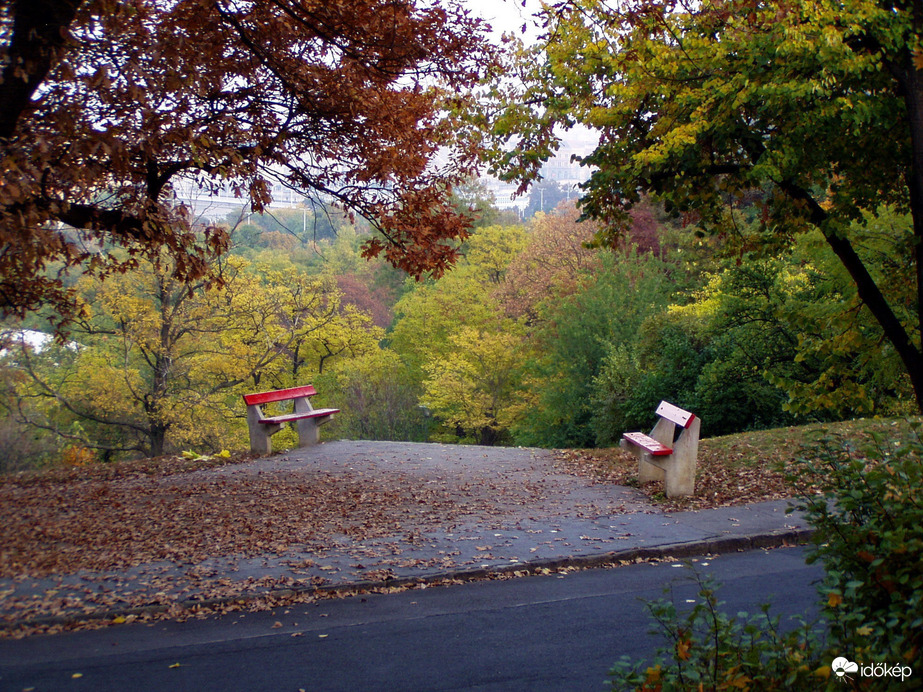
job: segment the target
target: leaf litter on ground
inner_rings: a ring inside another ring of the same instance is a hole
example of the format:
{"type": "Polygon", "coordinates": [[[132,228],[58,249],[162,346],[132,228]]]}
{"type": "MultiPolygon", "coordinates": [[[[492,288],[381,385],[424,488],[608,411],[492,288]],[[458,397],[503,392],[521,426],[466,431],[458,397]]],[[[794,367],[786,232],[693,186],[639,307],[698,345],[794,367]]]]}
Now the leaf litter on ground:
{"type": "MultiPolygon", "coordinates": [[[[466,517],[488,517],[500,513],[499,505],[543,500],[541,488],[519,488],[516,492],[487,480],[462,486],[462,496],[448,492],[443,482],[411,483],[399,473],[385,476],[308,474],[208,473],[221,465],[248,470],[258,459],[250,453],[235,453],[228,458],[175,456],[78,468],[59,468],[0,477],[0,578],[14,582],[91,572],[109,580],[112,572],[163,562],[184,566],[184,580],[200,587],[196,595],[202,602],[221,602],[217,609],[233,608],[233,598],[289,588],[304,590],[327,582],[323,577],[216,580],[199,563],[218,556],[256,557],[323,550],[339,537],[362,540],[450,527],[466,517]]],[[[899,425],[893,421],[856,421],[840,424],[779,429],[701,440],[694,497],[666,500],[660,483],[647,484],[639,489],[664,512],[703,509],[792,497],[785,475],[806,444],[826,430],[859,441],[876,431],[890,433],[899,425]]],[[[14,631],[17,620],[114,608],[161,606],[158,616],[179,617],[177,603],[191,591],[165,569],[144,572],[145,593],[132,593],[133,585],[114,579],[103,591],[83,594],[50,588],[43,595],[5,609],[0,625],[14,631]]],[[[557,450],[563,470],[595,482],[637,487],[637,458],[617,449],[557,450]]],[[[366,578],[389,579],[394,575],[387,569],[370,570],[366,578]]],[[[294,566],[311,567],[313,561],[300,558],[294,566]]]]}

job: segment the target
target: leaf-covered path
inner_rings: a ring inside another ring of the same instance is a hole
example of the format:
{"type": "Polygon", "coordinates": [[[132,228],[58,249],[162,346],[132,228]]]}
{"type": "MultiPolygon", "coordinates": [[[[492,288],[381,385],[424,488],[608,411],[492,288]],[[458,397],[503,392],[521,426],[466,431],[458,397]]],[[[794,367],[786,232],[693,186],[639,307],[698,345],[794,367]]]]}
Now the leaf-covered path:
{"type": "Polygon", "coordinates": [[[599,552],[601,545],[627,538],[615,519],[636,512],[658,513],[637,490],[596,483],[567,471],[550,451],[399,443],[339,441],[245,463],[168,475],[133,475],[112,477],[7,479],[0,487],[0,616],[7,625],[38,618],[232,597],[272,589],[378,581],[394,576],[412,576],[511,565],[545,557],[599,552]]]}

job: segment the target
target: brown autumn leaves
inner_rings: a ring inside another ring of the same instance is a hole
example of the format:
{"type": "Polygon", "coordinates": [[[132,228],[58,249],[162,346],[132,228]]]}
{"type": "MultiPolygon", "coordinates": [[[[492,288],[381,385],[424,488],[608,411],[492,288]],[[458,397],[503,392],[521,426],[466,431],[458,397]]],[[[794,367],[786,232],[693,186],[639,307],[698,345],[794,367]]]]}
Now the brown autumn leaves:
{"type": "Polygon", "coordinates": [[[190,282],[210,275],[212,259],[227,248],[227,230],[200,223],[174,201],[175,184],[185,180],[206,192],[229,188],[256,212],[270,202],[272,185],[278,183],[368,218],[381,231],[366,246],[368,256],[380,254],[412,275],[444,271],[455,260],[455,240],[465,237],[468,223],[448,203],[452,186],[472,174],[476,154],[452,123],[453,114],[494,60],[483,26],[460,9],[378,0],[277,0],[244,4],[215,0],[169,3],[108,0],[38,0],[6,4],[0,15],[0,156],[4,164],[0,199],[0,314],[19,316],[38,308],[50,308],[65,320],[79,309],[68,276],[85,271],[99,275],[133,270],[141,257],[156,261],[166,253],[178,279],[190,282]]]}

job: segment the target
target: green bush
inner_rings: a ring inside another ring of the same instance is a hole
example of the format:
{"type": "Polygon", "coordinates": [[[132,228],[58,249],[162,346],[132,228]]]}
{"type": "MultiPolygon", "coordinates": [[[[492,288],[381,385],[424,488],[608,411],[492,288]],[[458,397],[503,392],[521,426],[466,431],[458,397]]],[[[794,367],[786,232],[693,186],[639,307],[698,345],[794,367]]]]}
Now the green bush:
{"type": "MultiPolygon", "coordinates": [[[[919,424],[912,424],[910,434],[894,441],[875,434],[870,445],[857,451],[850,444],[821,441],[810,461],[803,461],[794,479],[805,487],[820,480],[823,493],[807,497],[799,505],[816,531],[814,550],[809,561],[822,560],[826,571],[824,590],[826,609],[831,625],[832,638],[844,653],[849,652],[859,661],[918,664],[923,652],[923,446],[919,424]]],[[[923,676],[923,669],[917,668],[917,675],[923,676]]]]}
{"type": "Polygon", "coordinates": [[[919,664],[923,650],[923,443],[919,424],[911,424],[911,433],[894,440],[872,433],[872,443],[858,450],[844,441],[821,440],[796,466],[790,479],[802,492],[798,506],[816,530],[808,562],[822,561],[826,574],[821,588],[826,633],[823,639],[816,627],[803,623],[791,632],[780,631],[778,618],[769,618],[767,605],[758,616],[741,613],[732,618],[723,613],[712,581],[700,580],[700,600],[683,616],[670,601],[657,601],[648,607],[670,646],[660,649],[652,667],[624,659],[610,671],[612,689],[649,691],[738,689],[743,690],[923,690],[923,671],[919,664]],[[837,674],[832,665],[841,657],[865,667],[910,670],[910,677],[837,674]]]}
{"type": "Polygon", "coordinates": [[[630,349],[637,339],[639,328],[645,319],[664,310],[674,289],[669,265],[653,256],[632,251],[602,252],[600,270],[586,276],[575,293],[543,302],[535,337],[536,348],[545,355],[534,366],[532,374],[538,386],[536,393],[539,403],[514,429],[514,442],[519,445],[563,448],[593,446],[597,439],[617,439],[622,434],[598,410],[594,400],[610,396],[594,384],[609,351],[621,347],[630,349]]]}
{"type": "Polygon", "coordinates": [[[821,688],[830,677],[829,667],[824,665],[821,656],[820,629],[815,625],[801,621],[797,627],[787,630],[781,627],[779,616],[769,616],[769,605],[763,605],[759,613],[728,616],[722,610],[723,603],[717,599],[715,582],[695,574],[699,587],[699,597],[688,613],[680,614],[672,600],[664,599],[648,604],[648,608],[658,627],[651,633],[664,635],[669,643],[667,647],[659,649],[652,665],[633,662],[626,656],[611,669],[609,685],[614,690],[638,690],[642,692],[692,690],[813,690],[821,688]]]}

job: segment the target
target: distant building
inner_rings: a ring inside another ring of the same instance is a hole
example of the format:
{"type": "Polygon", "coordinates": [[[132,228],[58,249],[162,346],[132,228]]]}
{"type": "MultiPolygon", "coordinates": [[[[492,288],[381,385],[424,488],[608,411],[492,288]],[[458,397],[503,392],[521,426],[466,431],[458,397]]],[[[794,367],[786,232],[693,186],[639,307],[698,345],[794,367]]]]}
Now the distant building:
{"type": "MultiPolygon", "coordinates": [[[[573,156],[587,156],[598,144],[598,135],[587,129],[575,128],[563,134],[562,144],[556,155],[543,166],[541,173],[543,179],[555,181],[564,188],[573,190],[576,196],[578,186],[589,178],[590,170],[571,160],[573,156]]],[[[248,212],[246,200],[235,195],[231,185],[226,185],[216,194],[210,194],[193,180],[180,180],[174,187],[177,202],[185,204],[192,212],[195,218],[212,221],[223,220],[229,213],[248,212]]],[[[494,195],[497,208],[504,210],[524,210],[528,201],[527,195],[514,197],[518,185],[503,182],[491,177],[484,177],[479,182],[494,195]]],[[[273,208],[295,208],[304,204],[305,196],[275,182],[272,188],[273,208]]]]}
{"type": "MultiPolygon", "coordinates": [[[[576,128],[563,134],[562,146],[551,159],[545,163],[541,170],[542,179],[556,182],[563,188],[573,192],[574,197],[578,195],[578,186],[588,180],[591,173],[590,169],[572,160],[574,156],[585,157],[595,149],[598,143],[598,134],[582,128],[576,128]]],[[[518,209],[521,213],[528,205],[528,193],[514,198],[518,185],[506,183],[489,177],[481,180],[482,185],[495,195],[497,207],[501,209],[518,209]]]]}
{"type": "MultiPolygon", "coordinates": [[[[236,195],[230,185],[224,185],[217,194],[211,194],[192,180],[182,180],[174,185],[175,196],[178,203],[185,204],[191,211],[194,218],[212,221],[218,221],[223,219],[229,214],[249,210],[249,204],[247,200],[236,195]]],[[[274,183],[272,187],[272,194],[273,202],[271,207],[280,208],[293,208],[301,206],[305,197],[278,183],[274,183]]]]}

